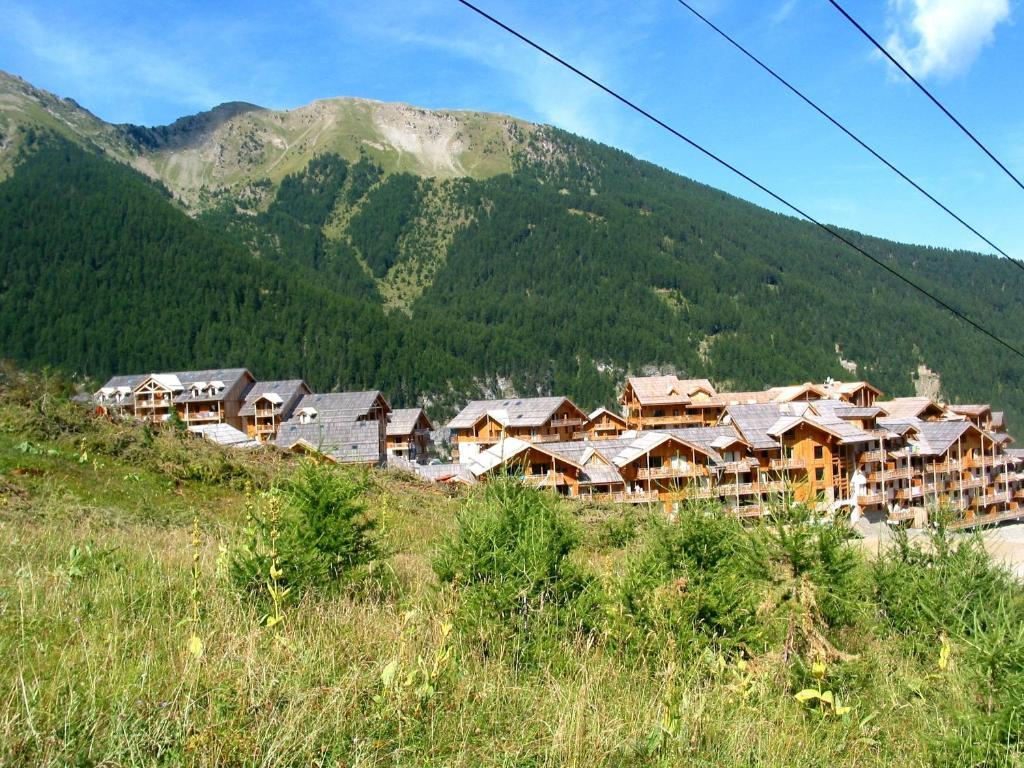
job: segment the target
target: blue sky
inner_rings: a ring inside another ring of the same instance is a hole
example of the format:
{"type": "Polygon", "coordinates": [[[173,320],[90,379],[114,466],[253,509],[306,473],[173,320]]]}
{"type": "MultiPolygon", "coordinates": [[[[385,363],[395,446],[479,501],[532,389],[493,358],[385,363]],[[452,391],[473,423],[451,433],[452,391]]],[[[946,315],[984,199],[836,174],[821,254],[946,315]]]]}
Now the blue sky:
{"type": "MultiPolygon", "coordinates": [[[[235,99],[275,108],[294,108],[317,98],[350,95],[436,107],[490,110],[553,124],[624,149],[633,154],[768,207],[777,207],[756,190],[474,15],[453,0],[342,0],[338,2],[107,3],[0,0],[0,68],[20,75],[36,85],[74,99],[107,121],[158,124],[235,99]]],[[[910,242],[985,250],[982,243],[930,204],[715,35],[674,0],[591,1],[479,0],[479,5],[580,66],[820,218],[863,231],[910,242]]],[[[824,0],[694,0],[694,4],[1009,253],[1024,258],[1024,194],[904,79],[824,0]]],[[[845,7],[903,58],[918,76],[1019,176],[1024,176],[1024,30],[1020,24],[1021,0],[846,0],[845,7]]]]}

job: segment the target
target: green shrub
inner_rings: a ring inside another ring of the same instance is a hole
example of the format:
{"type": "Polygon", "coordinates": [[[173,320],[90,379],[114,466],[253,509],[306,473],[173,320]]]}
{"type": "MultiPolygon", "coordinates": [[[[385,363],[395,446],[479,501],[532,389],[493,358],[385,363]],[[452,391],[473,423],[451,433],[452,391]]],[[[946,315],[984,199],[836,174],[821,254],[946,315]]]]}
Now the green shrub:
{"type": "Polygon", "coordinates": [[[752,540],[758,555],[750,562],[769,565],[776,579],[788,577],[793,583],[802,582],[813,585],[814,619],[833,629],[853,625],[861,618],[870,592],[861,556],[847,544],[852,535],[845,523],[820,521],[806,505],[792,505],[775,511],[768,521],[755,532],[752,540]]]}
{"type": "Polygon", "coordinates": [[[992,561],[979,535],[962,535],[957,537],[941,526],[931,531],[926,539],[920,542],[911,542],[905,532],[898,532],[895,544],[878,557],[872,569],[876,599],[883,617],[893,632],[906,638],[913,650],[930,654],[940,632],[955,637],[973,637],[979,630],[985,631],[1005,621],[1006,601],[1013,599],[1012,611],[1020,618],[1024,618],[1020,587],[1005,570],[992,561]]]}
{"type": "Polygon", "coordinates": [[[291,478],[280,487],[263,495],[259,504],[253,505],[241,542],[230,552],[228,573],[235,587],[246,593],[259,596],[265,593],[270,571],[275,530],[278,567],[282,573],[278,581],[295,596],[307,590],[353,579],[360,567],[369,564],[380,556],[380,546],[374,535],[375,521],[366,511],[365,496],[369,481],[367,475],[307,460],[301,464],[291,478]]]}
{"type": "Polygon", "coordinates": [[[597,544],[601,547],[607,549],[617,549],[625,547],[637,538],[649,521],[647,515],[637,509],[636,505],[624,505],[613,509],[610,517],[600,523],[597,533],[597,544]]]}
{"type": "Polygon", "coordinates": [[[494,480],[459,513],[456,533],[441,545],[434,561],[434,570],[441,582],[450,585],[461,599],[457,617],[461,630],[483,641],[486,652],[509,652],[517,664],[528,661],[547,641],[593,630],[595,610],[590,600],[596,592],[594,580],[570,559],[579,541],[576,529],[555,498],[508,478],[494,480]]]}
{"type": "Polygon", "coordinates": [[[904,532],[898,535],[895,545],[880,556],[873,566],[875,596],[883,621],[892,635],[901,639],[913,655],[930,662],[945,637],[958,649],[955,660],[959,673],[976,693],[976,708],[960,716],[960,731],[939,744],[937,761],[954,765],[1015,764],[1008,756],[1024,742],[1024,590],[1006,569],[991,559],[979,534],[953,534],[940,525],[921,541],[911,542],[904,532]]]}
{"type": "Polygon", "coordinates": [[[642,547],[630,558],[620,589],[624,636],[633,646],[644,651],[671,648],[682,654],[698,653],[709,644],[724,650],[759,647],[766,641],[766,626],[759,620],[758,607],[765,595],[766,582],[757,577],[766,569],[751,566],[751,551],[747,545],[748,534],[737,520],[691,508],[680,511],[677,522],[659,521],[652,524],[642,547]]]}

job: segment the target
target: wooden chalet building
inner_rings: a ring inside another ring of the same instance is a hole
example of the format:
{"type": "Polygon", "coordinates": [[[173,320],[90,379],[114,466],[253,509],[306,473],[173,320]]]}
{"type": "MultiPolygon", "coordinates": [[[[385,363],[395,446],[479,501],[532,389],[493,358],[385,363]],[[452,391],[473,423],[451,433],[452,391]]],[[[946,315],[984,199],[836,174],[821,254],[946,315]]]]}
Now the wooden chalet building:
{"type": "Polygon", "coordinates": [[[681,380],[673,375],[629,377],[619,401],[625,409],[627,426],[631,429],[660,429],[715,424],[718,414],[713,407],[706,415],[703,406],[716,396],[715,390],[708,379],[695,379],[681,380]]]}
{"type": "Polygon", "coordinates": [[[606,408],[602,407],[595,410],[589,414],[587,420],[580,431],[574,434],[574,439],[585,440],[599,440],[617,437],[629,430],[626,418],[606,408]]]}
{"type": "Polygon", "coordinates": [[[370,466],[383,466],[386,462],[386,429],[391,407],[380,392],[374,391],[304,395],[297,403],[290,418],[280,425],[274,444],[285,450],[316,454],[338,463],[364,464],[370,466]]]}
{"type": "Polygon", "coordinates": [[[535,397],[498,400],[479,400],[468,403],[448,424],[451,433],[453,456],[463,463],[473,460],[479,453],[505,438],[513,437],[531,443],[569,441],[587,423],[588,415],[566,397],[535,397]]]}
{"type": "Polygon", "coordinates": [[[225,424],[241,430],[242,422],[239,413],[246,393],[256,380],[246,368],[233,369],[216,369],[114,377],[92,396],[97,408],[107,413],[119,413],[152,423],[161,423],[170,419],[173,412],[188,426],[208,424],[225,424]]]}
{"type": "Polygon", "coordinates": [[[277,381],[256,382],[248,391],[239,412],[243,425],[243,430],[248,437],[261,443],[273,441],[282,423],[290,419],[297,405],[302,398],[313,393],[304,380],[283,380],[277,381]]]}
{"type": "Polygon", "coordinates": [[[422,408],[395,409],[389,413],[386,431],[386,451],[388,458],[399,457],[410,461],[424,463],[429,459],[433,445],[431,435],[434,425],[422,408]]]}
{"type": "Polygon", "coordinates": [[[807,383],[749,392],[717,392],[708,380],[664,376],[630,377],[620,398],[624,416],[601,407],[588,415],[565,396],[470,401],[449,424],[456,464],[428,464],[433,425],[421,408],[393,410],[379,391],[315,394],[300,380],[256,382],[246,368],[112,377],[90,399],[98,411],[162,424],[176,415],[194,433],[223,444],[247,448],[267,442],[285,450],[314,453],[336,462],[381,466],[389,461],[434,482],[475,483],[499,473],[519,475],[524,482],[569,497],[630,504],[656,504],[670,515],[684,504],[712,504],[738,516],[758,516],[782,498],[806,503],[826,515],[844,511],[878,520],[925,522],[929,510],[949,508],[962,513],[955,525],[972,525],[1024,517],[1024,450],[1012,449],[1003,414],[987,404],[944,405],[923,397],[881,399],[882,393],[866,381],[807,383]]]}

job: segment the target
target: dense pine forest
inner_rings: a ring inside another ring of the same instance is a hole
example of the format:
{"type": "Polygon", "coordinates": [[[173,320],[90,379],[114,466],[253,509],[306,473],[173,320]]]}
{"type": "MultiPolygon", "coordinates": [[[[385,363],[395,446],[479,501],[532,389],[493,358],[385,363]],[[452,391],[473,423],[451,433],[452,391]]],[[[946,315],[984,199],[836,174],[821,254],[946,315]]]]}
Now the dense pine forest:
{"type": "MultiPolygon", "coordinates": [[[[498,382],[523,394],[560,392],[588,406],[611,402],[624,374],[652,366],[710,378],[721,387],[746,388],[853,375],[841,367],[840,358],[858,363],[857,377],[869,378],[891,395],[912,394],[912,376],[920,363],[940,373],[944,395],[955,401],[991,401],[1017,423],[1024,415],[1023,364],[812,225],[762,209],[596,143],[545,127],[524,138],[511,171],[486,178],[440,179],[386,171],[373,158],[320,154],[276,185],[261,179],[192,217],[163,186],[93,149],[41,130],[24,133],[14,172],[0,184],[0,355],[92,376],[195,366],[246,365],[259,377],[303,376],[316,388],[381,387],[397,405],[424,400],[443,413],[467,395],[497,391],[498,382]]],[[[1024,278],[1011,264],[977,254],[904,245],[847,233],[894,267],[1016,344],[1024,346],[1024,278]]]]}

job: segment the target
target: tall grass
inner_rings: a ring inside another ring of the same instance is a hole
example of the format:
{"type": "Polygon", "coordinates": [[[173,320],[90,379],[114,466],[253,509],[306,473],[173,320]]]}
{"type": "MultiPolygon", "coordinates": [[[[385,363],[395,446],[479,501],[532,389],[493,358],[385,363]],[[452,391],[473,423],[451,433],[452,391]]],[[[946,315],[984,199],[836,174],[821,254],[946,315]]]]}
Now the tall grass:
{"type": "MultiPolygon", "coordinates": [[[[929,541],[905,540],[871,560],[850,544],[846,528],[814,524],[797,508],[754,528],[709,510],[683,510],[675,523],[639,516],[622,536],[605,522],[614,510],[580,519],[576,508],[541,492],[503,481],[458,498],[386,476],[366,485],[360,479],[250,456],[257,488],[214,473],[183,479],[162,462],[112,451],[81,461],[81,440],[108,440],[115,427],[87,420],[70,432],[52,423],[27,433],[0,430],[0,466],[11,489],[0,494],[0,765],[460,765],[670,766],[680,765],[847,766],[1019,765],[1024,669],[1024,594],[1019,584],[994,566],[973,538],[939,532],[929,541]],[[225,571],[232,546],[245,535],[244,505],[266,503],[271,486],[290,490],[270,498],[324,523],[353,522],[331,549],[355,554],[327,559],[340,577],[372,566],[390,574],[402,588],[376,592],[309,585],[286,610],[287,620],[268,630],[265,605],[239,597],[225,571]],[[800,701],[795,694],[812,688],[843,706],[800,701]],[[17,448],[26,439],[39,447],[38,454],[17,448]]],[[[32,404],[0,399],[0,425],[33,420],[32,404]]],[[[145,437],[133,434],[127,441],[141,452],[145,437]]]]}

